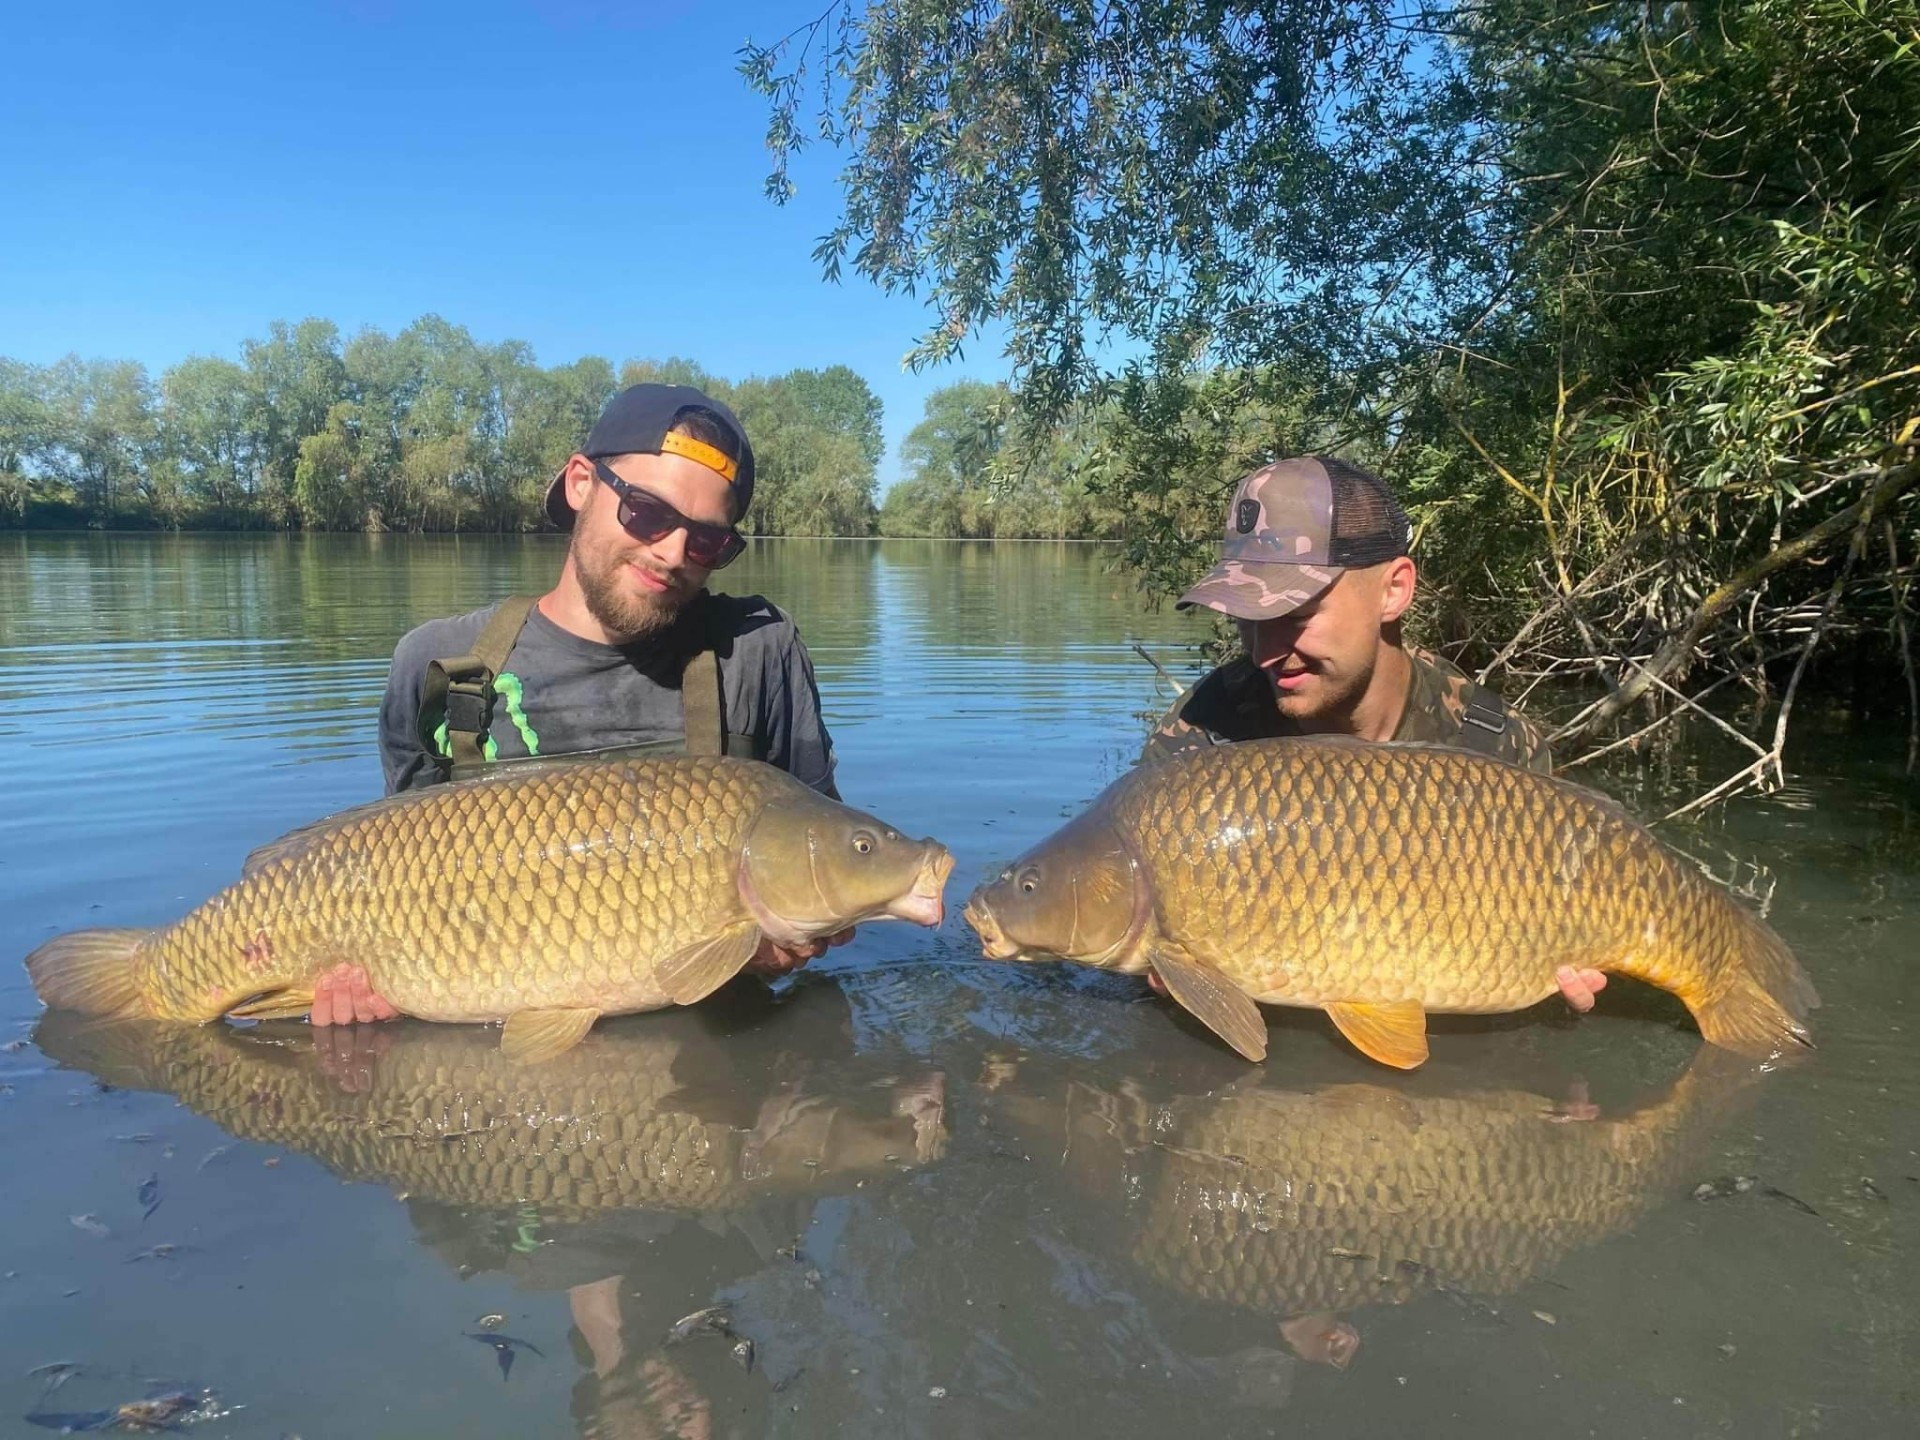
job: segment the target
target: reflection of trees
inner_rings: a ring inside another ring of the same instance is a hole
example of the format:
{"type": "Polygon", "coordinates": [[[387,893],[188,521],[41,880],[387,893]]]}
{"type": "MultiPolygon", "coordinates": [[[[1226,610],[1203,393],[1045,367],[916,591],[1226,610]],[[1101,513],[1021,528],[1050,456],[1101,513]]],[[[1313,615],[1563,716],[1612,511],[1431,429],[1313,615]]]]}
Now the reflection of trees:
{"type": "Polygon", "coordinates": [[[851,539],[759,539],[754,541],[740,561],[712,577],[711,589],[736,594],[760,593],[791,615],[824,677],[843,664],[836,652],[864,652],[873,646],[881,624],[876,595],[877,548],[872,541],[851,539]]]}
{"type": "Polygon", "coordinates": [[[1144,633],[1186,638],[1194,635],[1193,624],[1172,613],[1148,614],[1131,582],[1113,568],[1113,552],[1106,547],[1081,543],[1036,541],[1011,545],[980,542],[889,540],[879,552],[889,600],[899,604],[915,632],[923,641],[944,647],[1016,646],[1059,657],[1088,643],[1116,643],[1125,635],[1144,633]]]}

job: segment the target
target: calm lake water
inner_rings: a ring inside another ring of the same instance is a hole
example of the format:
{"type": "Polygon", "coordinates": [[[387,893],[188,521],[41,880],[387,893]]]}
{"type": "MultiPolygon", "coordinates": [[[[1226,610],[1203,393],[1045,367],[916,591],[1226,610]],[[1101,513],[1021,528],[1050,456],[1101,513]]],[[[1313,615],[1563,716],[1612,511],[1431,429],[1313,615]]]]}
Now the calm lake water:
{"type": "MultiPolygon", "coordinates": [[[[1704,1050],[1676,1005],[1620,981],[1579,1021],[1556,1001],[1520,1016],[1436,1022],[1430,1065],[1405,1077],[1359,1059],[1317,1014],[1275,1011],[1270,1061],[1249,1068],[1133,980],[984,964],[957,915],[940,932],[876,925],[778,994],[747,981],[697,1010],[614,1021],[549,1072],[504,1072],[486,1030],[403,1024],[313,1039],[304,1024],[130,1035],[41,1021],[18,957],[58,930],[168,922],[231,880],[252,846],[379,792],[374,717],[393,640],[417,621],[549,584],[558,541],[0,536],[0,1123],[7,1139],[0,1249],[0,1434],[43,1434],[169,1385],[218,1394],[203,1436],[1261,1435],[1886,1436],[1920,1433],[1920,791],[1898,771],[1903,736],[1853,736],[1838,720],[1806,745],[1795,786],[1668,837],[1761,900],[1824,994],[1811,1063],[1758,1078],[1704,1050]]],[[[1178,660],[1201,622],[1142,610],[1092,547],[796,541],[756,545],[723,579],[787,607],[811,646],[849,800],[955,850],[952,908],[984,871],[1034,842],[1126,768],[1165,695],[1131,641],[1178,660]]],[[[1646,812],[1696,774],[1608,776],[1646,812]]]]}

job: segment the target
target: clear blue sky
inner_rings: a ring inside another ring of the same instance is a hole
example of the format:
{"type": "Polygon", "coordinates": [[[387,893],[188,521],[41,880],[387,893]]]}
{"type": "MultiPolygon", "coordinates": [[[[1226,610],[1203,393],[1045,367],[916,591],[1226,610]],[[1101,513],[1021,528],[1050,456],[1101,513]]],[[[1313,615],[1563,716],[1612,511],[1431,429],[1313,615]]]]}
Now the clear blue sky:
{"type": "Polygon", "coordinates": [[[702,5],[680,0],[468,0],[461,4],[328,0],[169,5],[59,0],[10,7],[0,54],[0,355],[43,364],[66,354],[141,360],[155,374],[191,353],[231,356],[275,319],[332,318],[347,334],[367,325],[393,332],[421,314],[438,313],[486,342],[525,339],[545,366],[596,353],[615,360],[683,354],[730,378],[845,362],[864,375],[885,403],[890,481],[899,440],[918,419],[927,392],[964,375],[1001,376],[998,347],[975,342],[963,364],[912,377],[898,363],[925,321],[917,300],[887,297],[851,275],[836,287],[821,280],[810,250],[837,214],[834,157],[815,148],[796,173],[801,194],[783,210],[763,198],[765,109],[733,69],[744,39],[770,40],[817,14],[822,0],[764,0],[702,5]]]}

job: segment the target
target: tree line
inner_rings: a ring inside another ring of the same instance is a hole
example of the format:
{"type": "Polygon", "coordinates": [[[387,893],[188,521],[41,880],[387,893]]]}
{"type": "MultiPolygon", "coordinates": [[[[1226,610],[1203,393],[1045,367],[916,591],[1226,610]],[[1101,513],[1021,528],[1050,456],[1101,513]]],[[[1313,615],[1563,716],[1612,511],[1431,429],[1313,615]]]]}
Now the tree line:
{"type": "Polygon", "coordinates": [[[817,256],[929,305],[915,359],[936,364],[988,326],[1006,334],[1019,407],[1040,429],[1097,417],[1084,470],[1099,513],[1116,515],[1128,562],[1156,594],[1174,594],[1206,564],[1234,478],[1274,456],[1325,449],[1373,465],[1411,501],[1428,591],[1421,627],[1519,696],[1543,680],[1578,680],[1558,727],[1562,748],[1632,743],[1703,701],[1747,759],[1730,784],[1777,783],[1793,699],[1812,675],[1844,679],[1865,704],[1886,691],[1904,700],[1920,758],[1920,700],[1910,599],[1920,535],[1920,52],[1912,0],[1225,0],[1195,5],[864,4],[838,0],[784,39],[745,47],[741,71],[771,105],[772,198],[788,195],[787,160],[806,141],[839,149],[844,209],[817,256]]]}
{"type": "Polygon", "coordinates": [[[246,342],[239,361],[195,356],[165,371],[156,386],[137,362],[66,359],[42,367],[0,358],[0,526],[369,531],[529,531],[541,525],[544,487],[618,388],[648,380],[694,385],[734,407],[756,448],[756,499],[746,527],[759,535],[1090,538],[1117,534],[1120,518],[1097,497],[1086,466],[1086,427],[1022,428],[1006,386],[964,381],[936,390],[902,448],[902,479],[876,504],[882,445],[882,405],[862,378],[845,365],[731,382],[684,358],[611,363],[596,357],[542,369],[522,342],[482,345],[463,328],[429,315],[392,336],[370,329],[347,339],[327,320],[273,324],[266,339],[246,342]]]}

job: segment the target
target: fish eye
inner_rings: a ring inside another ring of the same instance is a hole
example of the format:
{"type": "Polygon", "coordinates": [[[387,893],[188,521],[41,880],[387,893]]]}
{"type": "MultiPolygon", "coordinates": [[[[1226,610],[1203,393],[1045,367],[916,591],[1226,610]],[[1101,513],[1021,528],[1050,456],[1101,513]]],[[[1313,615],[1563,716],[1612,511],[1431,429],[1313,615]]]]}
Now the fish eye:
{"type": "Polygon", "coordinates": [[[865,832],[857,832],[853,839],[853,848],[859,853],[864,855],[872,852],[875,847],[874,837],[865,832]]]}
{"type": "Polygon", "coordinates": [[[1036,869],[1030,867],[1020,873],[1019,882],[1020,889],[1024,893],[1031,894],[1038,890],[1040,876],[1036,869]]]}

